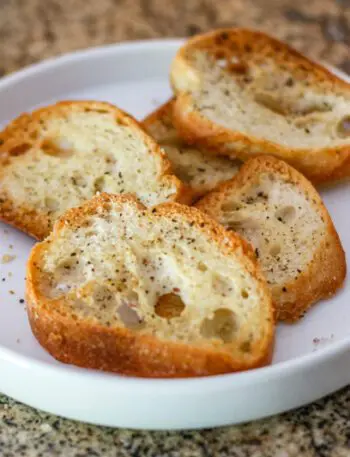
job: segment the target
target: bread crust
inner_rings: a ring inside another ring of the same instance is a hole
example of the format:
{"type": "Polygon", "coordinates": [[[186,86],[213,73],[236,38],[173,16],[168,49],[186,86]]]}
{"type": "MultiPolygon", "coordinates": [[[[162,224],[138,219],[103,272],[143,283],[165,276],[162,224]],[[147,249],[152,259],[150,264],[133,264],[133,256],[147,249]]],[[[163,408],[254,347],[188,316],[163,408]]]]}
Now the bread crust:
{"type": "Polygon", "coordinates": [[[347,270],[345,255],[340,239],[332,220],[320,196],[313,186],[303,175],[283,161],[271,156],[259,156],[246,162],[236,176],[207,195],[196,204],[197,209],[211,213],[207,208],[212,208],[218,215],[221,202],[227,193],[233,193],[243,187],[249,187],[249,182],[261,173],[270,172],[280,176],[284,180],[292,183],[302,189],[312,206],[322,218],[326,227],[326,235],[322,240],[309,265],[295,280],[285,284],[286,292],[280,295],[280,300],[274,300],[278,320],[293,322],[301,318],[310,307],[319,300],[332,296],[343,285],[347,270]]]}
{"type": "Polygon", "coordinates": [[[127,196],[100,194],[81,207],[70,210],[56,223],[53,232],[47,240],[33,247],[27,266],[26,292],[27,310],[32,331],[42,346],[54,357],[62,362],[74,364],[83,367],[115,372],[122,374],[145,377],[184,377],[213,375],[255,368],[265,365],[271,361],[274,341],[274,313],[268,288],[256,262],[254,254],[248,244],[237,236],[227,232],[219,225],[198,210],[174,203],[162,204],[152,210],[148,210],[131,196],[127,196]],[[240,256],[245,267],[256,279],[263,300],[267,310],[267,318],[265,333],[252,349],[253,356],[248,359],[234,357],[227,349],[215,350],[209,345],[193,345],[160,340],[150,335],[140,334],[130,329],[116,326],[106,327],[91,319],[75,319],[60,310],[64,309],[64,299],[57,299],[53,305],[40,291],[40,260],[48,244],[52,243],[66,225],[77,228],[83,223],[86,215],[95,213],[98,208],[103,208],[111,201],[121,203],[132,202],[142,210],[152,211],[160,217],[175,216],[186,218],[189,222],[212,236],[214,242],[227,256],[233,253],[240,256]]]}
{"type": "MultiPolygon", "coordinates": [[[[66,112],[86,110],[108,113],[112,113],[118,123],[128,126],[140,135],[152,154],[161,158],[162,165],[160,179],[163,184],[176,187],[176,192],[171,196],[172,200],[181,202],[186,204],[191,202],[191,195],[186,187],[172,172],[172,165],[157,143],[148,135],[144,131],[140,123],[131,116],[109,103],[93,101],[72,101],[62,101],[52,105],[37,109],[30,114],[24,113],[11,122],[0,134],[0,169],[6,168],[6,164],[9,157],[18,155],[18,148],[27,145],[33,147],[40,142],[40,121],[58,115],[64,116],[66,112]]],[[[43,239],[51,232],[53,224],[47,214],[29,205],[17,205],[5,191],[0,189],[0,220],[4,221],[39,240],[43,239]]]]}
{"type": "Polygon", "coordinates": [[[246,47],[260,53],[260,57],[268,57],[280,64],[294,75],[300,75],[310,80],[312,84],[321,85],[337,93],[343,93],[350,94],[350,84],[336,76],[325,68],[304,56],[286,44],[261,32],[238,28],[236,29],[219,29],[190,39],[178,52],[173,62],[171,72],[171,82],[177,97],[173,109],[174,123],[180,135],[190,144],[197,144],[209,151],[215,151],[232,158],[238,158],[245,161],[254,156],[268,154],[281,158],[300,171],[314,183],[328,182],[345,178],[350,176],[350,139],[348,144],[330,147],[308,148],[292,148],[285,145],[226,128],[210,120],[197,111],[193,109],[193,96],[185,88],[191,87],[196,88],[198,82],[187,56],[192,50],[197,49],[210,51],[219,46],[225,46],[225,40],[231,44],[236,44],[235,51],[244,55],[246,47]]]}
{"type": "Polygon", "coordinates": [[[172,113],[172,107],[175,101],[175,97],[171,97],[171,98],[153,111],[144,118],[141,125],[146,129],[153,124],[158,122],[160,119],[167,126],[172,127],[172,122],[169,117],[169,113],[172,113]]]}

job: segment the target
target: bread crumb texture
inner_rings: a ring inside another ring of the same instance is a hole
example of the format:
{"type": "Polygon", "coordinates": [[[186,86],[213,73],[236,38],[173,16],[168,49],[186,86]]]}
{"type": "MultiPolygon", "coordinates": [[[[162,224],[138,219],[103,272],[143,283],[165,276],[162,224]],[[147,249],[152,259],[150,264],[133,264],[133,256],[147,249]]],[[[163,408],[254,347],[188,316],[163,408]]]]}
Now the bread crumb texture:
{"type": "Polygon", "coordinates": [[[222,211],[220,221],[225,227],[242,235],[254,246],[256,255],[260,260],[263,270],[269,284],[283,284],[298,276],[313,258],[315,247],[319,245],[326,231],[326,227],[319,213],[313,209],[312,204],[302,190],[295,187],[292,183],[284,182],[272,174],[265,172],[256,177],[256,182],[240,194],[238,193],[232,195],[222,203],[222,211]]]}
{"type": "Polygon", "coordinates": [[[250,250],[237,236],[231,235],[196,209],[173,203],[161,205],[153,210],[147,210],[128,197],[110,196],[103,194],[76,210],[72,210],[57,224],[53,233],[47,240],[36,247],[32,253],[32,281],[36,303],[32,304],[40,315],[39,302],[44,302],[56,312],[69,316],[77,322],[84,322],[110,329],[125,329],[139,336],[152,336],[161,342],[165,341],[219,350],[236,357],[248,366],[270,346],[273,336],[273,313],[270,296],[250,250]]]}
{"type": "Polygon", "coordinates": [[[193,109],[214,123],[253,138],[260,138],[292,149],[336,147],[350,144],[350,85],[334,77],[325,69],[310,61],[285,45],[261,33],[238,29],[232,29],[207,34],[191,40],[183,49],[181,56],[182,62],[175,62],[181,72],[173,71],[173,81],[178,92],[191,92],[193,109]]]}
{"type": "Polygon", "coordinates": [[[7,207],[11,201],[12,212],[22,212],[29,216],[31,212],[39,213],[51,227],[56,218],[70,208],[76,206],[99,192],[120,193],[136,193],[139,199],[146,205],[152,205],[176,198],[180,184],[174,176],[168,175],[169,164],[160,151],[158,145],[140,129],[133,119],[113,106],[106,103],[94,102],[63,102],[41,109],[29,115],[23,115],[10,124],[0,135],[0,206],[7,207]]]}
{"type": "Polygon", "coordinates": [[[212,216],[228,230],[239,234],[252,244],[276,303],[282,308],[284,302],[289,309],[288,319],[298,317],[301,310],[314,301],[332,293],[342,284],[345,274],[345,256],[338,236],[326,208],[316,190],[301,174],[282,161],[269,156],[261,156],[246,162],[237,176],[230,181],[208,194],[197,204],[198,208],[212,216]]]}

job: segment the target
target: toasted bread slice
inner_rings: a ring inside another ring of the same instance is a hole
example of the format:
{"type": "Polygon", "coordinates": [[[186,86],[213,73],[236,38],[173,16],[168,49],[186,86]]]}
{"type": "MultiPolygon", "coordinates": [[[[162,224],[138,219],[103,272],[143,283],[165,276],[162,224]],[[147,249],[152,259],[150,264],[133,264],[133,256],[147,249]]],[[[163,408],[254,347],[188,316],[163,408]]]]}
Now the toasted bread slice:
{"type": "Polygon", "coordinates": [[[279,320],[294,321],[300,318],[311,305],[320,299],[333,295],[343,283],[346,273],[346,264],[344,252],[336,230],[320,196],[309,181],[301,174],[284,162],[272,157],[261,156],[245,162],[237,176],[210,193],[197,203],[197,207],[217,220],[225,227],[238,233],[251,243],[272,291],[272,295],[279,320]]]}
{"type": "Polygon", "coordinates": [[[60,103],[37,110],[30,114],[24,114],[12,122],[0,135],[0,218],[39,239],[43,239],[51,230],[54,222],[65,210],[78,205],[100,191],[115,193],[134,192],[145,205],[153,205],[170,200],[181,200],[186,197],[183,184],[171,172],[171,164],[154,140],[148,136],[134,119],[114,106],[107,103],[88,101],[74,101],[60,103]]]}
{"type": "Polygon", "coordinates": [[[241,29],[222,29],[192,38],[179,50],[172,64],[171,79],[177,98],[174,108],[174,122],[180,134],[188,142],[219,151],[224,154],[244,160],[260,154],[271,154],[288,162],[314,182],[324,182],[350,176],[350,84],[342,80],[321,66],[311,61],[287,45],[260,32],[241,29]]]}
{"type": "Polygon", "coordinates": [[[142,124],[145,129],[162,147],[172,164],[175,175],[184,183],[188,185],[192,192],[194,198],[198,198],[214,188],[221,183],[233,177],[238,171],[241,164],[240,160],[232,160],[228,158],[216,156],[212,153],[204,152],[199,148],[187,145],[179,136],[173,124],[172,117],[172,113],[174,102],[173,98],[145,118],[142,124]]]}
{"type": "Polygon", "coordinates": [[[221,226],[196,209],[175,203],[167,203],[149,210],[130,196],[101,194],[80,207],[70,210],[57,222],[51,235],[32,250],[27,269],[27,289],[28,311],[32,329],[39,342],[58,360],[80,366],[145,377],[173,377],[209,375],[253,368],[269,362],[273,346],[274,322],[270,293],[250,246],[238,236],[225,231],[221,226]]]}

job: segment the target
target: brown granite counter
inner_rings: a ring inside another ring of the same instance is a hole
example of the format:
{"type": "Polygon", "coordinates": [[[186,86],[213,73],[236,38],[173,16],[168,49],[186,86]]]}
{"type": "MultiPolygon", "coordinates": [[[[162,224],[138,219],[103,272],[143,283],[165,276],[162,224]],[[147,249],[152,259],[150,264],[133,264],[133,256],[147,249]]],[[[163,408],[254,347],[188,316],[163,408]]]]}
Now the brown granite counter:
{"type": "Polygon", "coordinates": [[[285,40],[315,58],[324,60],[341,68],[350,74],[350,0],[113,0],[0,0],[0,72],[5,73],[18,69],[33,62],[69,51],[113,42],[160,37],[187,36],[216,27],[231,26],[241,26],[258,28],[285,40]]]}
{"type": "MultiPolygon", "coordinates": [[[[69,51],[118,41],[162,37],[186,36],[215,27],[230,26],[254,27],[274,34],[315,58],[326,61],[350,73],[350,0],[119,0],[0,0],[0,74],[8,73],[36,61],[69,51]]],[[[98,427],[77,423],[39,412],[0,395],[0,457],[29,457],[52,456],[77,457],[99,456],[108,457],[350,457],[350,387],[323,400],[293,412],[245,425],[197,432],[136,432],[98,427]]]]}

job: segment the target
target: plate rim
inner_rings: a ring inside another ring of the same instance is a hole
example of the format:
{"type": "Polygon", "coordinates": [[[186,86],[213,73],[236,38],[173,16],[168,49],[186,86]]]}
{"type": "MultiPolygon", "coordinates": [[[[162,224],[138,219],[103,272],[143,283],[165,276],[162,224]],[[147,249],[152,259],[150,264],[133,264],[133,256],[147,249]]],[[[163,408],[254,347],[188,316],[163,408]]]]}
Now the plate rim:
{"type": "MultiPolygon", "coordinates": [[[[48,361],[39,360],[31,356],[18,353],[14,350],[0,345],[0,360],[22,368],[26,370],[37,371],[43,374],[52,375],[59,373],[63,375],[73,376],[82,382],[97,382],[103,389],[103,382],[108,386],[112,385],[119,389],[138,389],[146,386],[149,393],[160,395],[171,395],[172,389],[176,388],[178,393],[188,394],[198,388],[207,392],[219,391],[233,385],[236,389],[241,385],[252,385],[259,381],[268,381],[272,379],[282,378],[289,374],[301,371],[305,368],[311,369],[332,359],[350,350],[350,333],[349,336],[328,346],[307,354],[260,368],[242,372],[203,377],[175,379],[125,377],[117,374],[86,369],[64,364],[53,364],[48,361]]],[[[24,68],[0,78],[0,91],[6,90],[8,86],[48,69],[57,68],[64,65],[98,56],[112,54],[125,51],[130,52],[137,52],[151,48],[157,53],[157,48],[171,47],[176,49],[184,42],[183,38],[169,38],[165,39],[157,39],[139,40],[108,44],[70,52],[56,57],[52,57],[30,65],[24,68]]],[[[345,80],[350,81],[350,76],[335,68],[328,66],[333,72],[345,80]]]]}
{"type": "Polygon", "coordinates": [[[27,369],[32,370],[36,368],[48,374],[56,374],[65,371],[69,374],[80,377],[86,381],[85,377],[88,376],[99,382],[116,383],[128,381],[128,385],[133,384],[136,388],[141,387],[137,384],[145,385],[158,393],[168,393],[167,390],[170,384],[177,384],[182,391],[192,390],[197,387],[202,389],[210,387],[205,384],[212,384],[214,380],[220,383],[221,387],[225,387],[227,382],[231,384],[233,379],[242,384],[254,384],[257,377],[262,378],[264,382],[272,378],[280,377],[301,368],[306,367],[310,369],[317,365],[333,358],[346,350],[350,350],[350,336],[341,341],[333,343],[327,347],[319,349],[310,353],[284,361],[245,371],[199,377],[179,378],[146,378],[131,376],[124,376],[119,374],[84,368],[68,364],[60,363],[56,365],[49,362],[38,360],[30,356],[20,354],[13,350],[0,345],[0,358],[16,365],[21,365],[27,369]]]}
{"type": "Polygon", "coordinates": [[[54,56],[43,59],[25,66],[12,72],[6,74],[0,77],[0,91],[2,87],[27,77],[33,73],[57,66],[63,65],[70,62],[79,59],[87,59],[92,57],[95,55],[113,53],[117,50],[124,51],[129,51],[135,48],[152,48],[155,46],[164,47],[164,44],[171,46],[178,47],[185,42],[186,38],[174,38],[169,37],[165,38],[153,38],[141,40],[126,40],[122,42],[113,43],[109,43],[101,45],[92,46],[87,48],[74,50],[54,56]]]}

